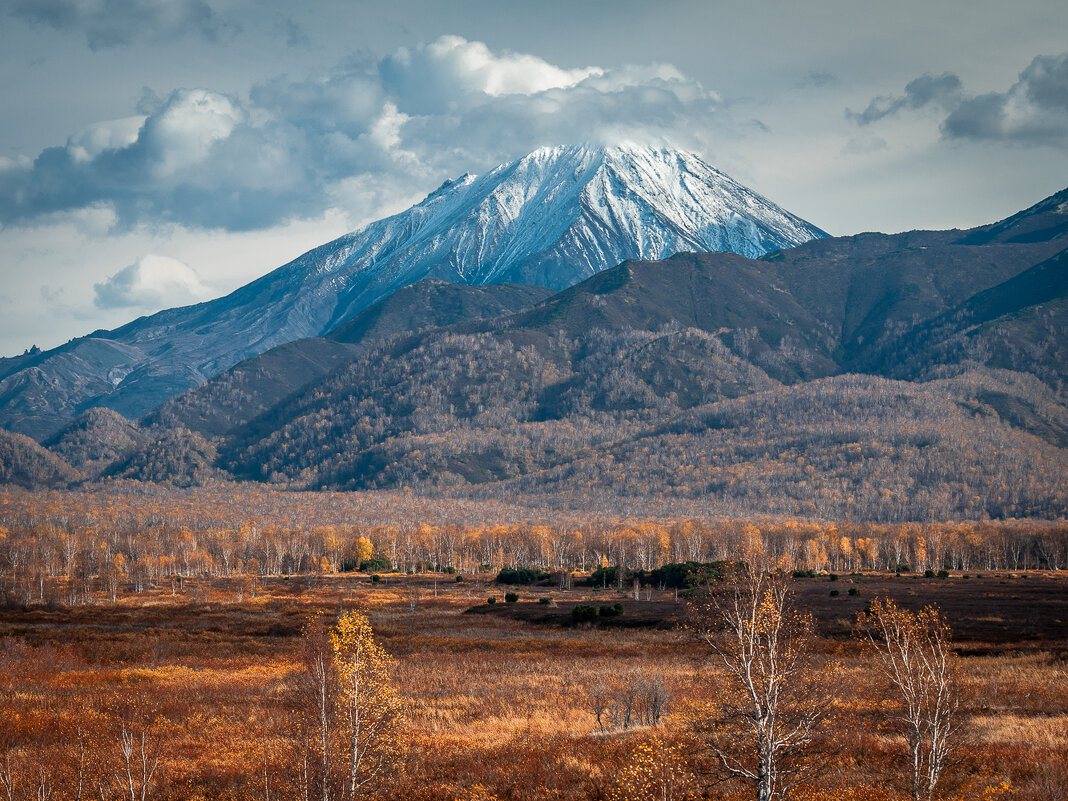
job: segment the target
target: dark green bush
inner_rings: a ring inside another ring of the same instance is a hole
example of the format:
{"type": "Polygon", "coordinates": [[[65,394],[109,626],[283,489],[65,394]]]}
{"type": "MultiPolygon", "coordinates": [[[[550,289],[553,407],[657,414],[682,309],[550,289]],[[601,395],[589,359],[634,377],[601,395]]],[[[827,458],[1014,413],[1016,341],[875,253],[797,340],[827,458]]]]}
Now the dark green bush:
{"type": "Polygon", "coordinates": [[[838,581],[839,577],[839,575],[834,573],[830,573],[829,575],[828,573],[828,580],[832,582],[837,581],[838,581]]]}
{"type": "Polygon", "coordinates": [[[839,590],[835,589],[836,590],[831,590],[829,594],[830,594],[831,597],[836,597],[840,594],[839,590]]]}
{"type": "Polygon", "coordinates": [[[391,568],[391,564],[384,556],[376,555],[360,563],[359,567],[361,572],[370,573],[390,572],[391,568]]]}
{"type": "Polygon", "coordinates": [[[546,605],[551,604],[552,600],[550,597],[543,597],[539,598],[539,604],[541,604],[546,605]]]}
{"type": "Polygon", "coordinates": [[[455,581],[456,583],[460,583],[464,582],[464,578],[461,574],[457,574],[455,577],[455,581]]]}
{"type": "Polygon", "coordinates": [[[595,606],[579,604],[572,608],[572,618],[575,623],[586,623],[595,621],[598,615],[598,611],[595,606]]]}
{"type": "Polygon", "coordinates": [[[816,574],[815,571],[810,569],[806,570],[797,569],[793,571],[793,578],[814,578],[816,574]]]}
{"type": "Polygon", "coordinates": [[[540,581],[549,579],[549,575],[540,571],[526,568],[517,569],[509,568],[504,568],[498,574],[496,580],[498,584],[526,585],[530,585],[540,581]]]}
{"type": "Polygon", "coordinates": [[[851,596],[859,596],[860,592],[859,588],[853,587],[852,587],[848,590],[848,594],[851,596]]]}
{"type": "Polygon", "coordinates": [[[487,603],[491,605],[496,603],[497,602],[497,598],[492,596],[487,598],[487,603]]]}
{"type": "Polygon", "coordinates": [[[607,618],[619,616],[623,614],[623,606],[621,603],[617,603],[612,606],[603,605],[598,608],[598,616],[607,618]]]}
{"type": "Polygon", "coordinates": [[[689,562],[667,564],[646,573],[642,571],[637,574],[643,584],[647,584],[669,588],[683,589],[710,583],[723,579],[732,563],[721,561],[707,563],[689,562]]]}
{"type": "Polygon", "coordinates": [[[927,578],[931,578],[935,577],[935,573],[932,569],[928,569],[924,571],[924,577],[927,578]]]}
{"type": "Polygon", "coordinates": [[[505,603],[514,603],[518,602],[519,598],[518,594],[513,592],[508,592],[505,596],[505,603]]]}
{"type": "MultiPolygon", "coordinates": [[[[599,567],[593,572],[588,580],[590,584],[596,588],[616,586],[619,567],[599,567]]],[[[624,581],[626,581],[628,573],[624,573],[624,581]]]]}
{"type": "Polygon", "coordinates": [[[371,575],[370,580],[373,583],[379,583],[381,580],[381,576],[376,573],[371,575]]]}
{"type": "Polygon", "coordinates": [[[937,577],[941,579],[948,579],[950,575],[948,570],[943,569],[938,571],[937,577]]]}

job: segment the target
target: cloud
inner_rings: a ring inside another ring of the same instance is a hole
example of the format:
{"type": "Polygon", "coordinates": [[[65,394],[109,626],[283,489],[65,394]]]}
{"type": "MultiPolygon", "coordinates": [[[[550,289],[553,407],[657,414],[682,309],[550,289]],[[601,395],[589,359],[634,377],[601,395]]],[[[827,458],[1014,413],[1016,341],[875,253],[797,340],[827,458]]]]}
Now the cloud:
{"type": "Polygon", "coordinates": [[[812,70],[808,72],[795,82],[795,88],[824,88],[836,86],[839,81],[836,75],[828,72],[812,70]]]}
{"type": "Polygon", "coordinates": [[[863,128],[906,109],[915,110],[931,106],[939,108],[945,115],[940,125],[942,137],[949,140],[993,141],[1026,146],[1050,146],[1068,150],[1068,52],[1058,55],[1037,55],[1007,91],[973,95],[967,94],[959,78],[951,72],[937,77],[927,73],[909,82],[902,96],[882,96],[874,98],[861,113],[846,110],[846,115],[863,128]]]}
{"type": "Polygon", "coordinates": [[[0,12],[61,31],[75,31],[85,35],[89,48],[96,50],[128,45],[137,40],[168,41],[184,35],[192,34],[215,40],[227,26],[204,0],[0,0],[0,12]]]}
{"type": "Polygon", "coordinates": [[[563,68],[526,53],[495,52],[482,43],[446,35],[426,44],[399,50],[377,62],[346,64],[328,74],[297,81],[279,78],[256,86],[243,98],[202,89],[182,89],[162,98],[147,89],[136,104],[140,116],[100,123],[71,136],[65,145],[48,148],[29,161],[10,159],[0,166],[0,224],[26,224],[91,206],[112,209],[116,228],[166,223],[205,229],[258,230],[289,220],[314,218],[338,206],[359,221],[382,215],[382,209],[409,203],[444,178],[487,169],[543,146],[588,141],[603,143],[626,141],[700,148],[718,123],[719,97],[669,64],[563,68]]]}
{"type": "Polygon", "coordinates": [[[179,260],[163,256],[149,254],[100,283],[94,285],[94,305],[100,309],[125,308],[138,308],[153,310],[187,304],[207,299],[211,293],[194,270],[179,260]]]}
{"type": "Polygon", "coordinates": [[[443,36],[430,43],[411,48],[402,48],[381,62],[379,70],[383,85],[390,94],[397,98],[399,110],[413,114],[441,113],[460,103],[478,101],[487,96],[530,95],[549,90],[571,87],[590,76],[603,74],[603,70],[590,67],[572,70],[562,69],[534,56],[507,52],[495,55],[484,43],[468,41],[458,36],[443,36]]]}
{"type": "Polygon", "coordinates": [[[874,98],[864,110],[858,113],[847,109],[846,116],[861,126],[866,126],[895,114],[903,109],[916,110],[932,105],[947,109],[955,107],[959,103],[963,86],[959,76],[948,72],[938,76],[927,73],[907,83],[903,96],[881,96],[874,98]]]}
{"type": "Polygon", "coordinates": [[[1048,145],[1068,149],[1068,52],[1055,56],[1038,55],[1006,92],[984,94],[964,101],[948,115],[942,126],[943,135],[950,139],[961,139],[1002,141],[1025,145],[1048,145]]]}

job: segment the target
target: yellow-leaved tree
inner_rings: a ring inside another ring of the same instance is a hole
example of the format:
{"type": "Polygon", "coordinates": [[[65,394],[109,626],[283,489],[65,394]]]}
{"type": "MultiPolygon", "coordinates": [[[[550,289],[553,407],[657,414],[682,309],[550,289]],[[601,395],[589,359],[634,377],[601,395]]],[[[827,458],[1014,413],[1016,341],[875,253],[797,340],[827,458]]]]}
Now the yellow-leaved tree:
{"type": "Polygon", "coordinates": [[[346,771],[345,792],[350,799],[374,789],[376,781],[398,764],[401,751],[402,702],[390,679],[391,657],[375,642],[370,622],[366,616],[355,612],[345,612],[330,633],[338,692],[339,727],[345,746],[342,757],[346,771]]]}
{"type": "Polygon", "coordinates": [[[371,559],[374,553],[374,548],[372,542],[366,536],[360,536],[356,542],[356,564],[358,568],[365,562],[371,559]]]}
{"type": "Polygon", "coordinates": [[[305,669],[300,675],[297,687],[300,700],[297,722],[303,754],[299,768],[299,784],[302,801],[338,801],[381,793],[384,783],[401,765],[403,728],[402,702],[390,679],[392,659],[375,641],[368,617],[356,612],[345,612],[329,630],[320,615],[313,618],[305,627],[305,669]]]}

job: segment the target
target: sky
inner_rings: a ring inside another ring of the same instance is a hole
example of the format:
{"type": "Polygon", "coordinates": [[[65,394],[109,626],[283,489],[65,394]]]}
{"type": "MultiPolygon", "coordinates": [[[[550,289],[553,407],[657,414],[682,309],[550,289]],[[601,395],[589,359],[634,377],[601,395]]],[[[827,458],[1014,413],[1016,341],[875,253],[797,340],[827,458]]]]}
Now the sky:
{"type": "Polygon", "coordinates": [[[581,142],[650,144],[691,150],[744,184],[834,235],[975,226],[1000,219],[1068,186],[1068,33],[1061,0],[898,0],[894,3],[820,0],[583,1],[343,0],[0,0],[0,332],[0,357],[49,346],[165,308],[218,297],[337,236],[417,202],[448,178],[487,170],[543,146],[581,142]]]}

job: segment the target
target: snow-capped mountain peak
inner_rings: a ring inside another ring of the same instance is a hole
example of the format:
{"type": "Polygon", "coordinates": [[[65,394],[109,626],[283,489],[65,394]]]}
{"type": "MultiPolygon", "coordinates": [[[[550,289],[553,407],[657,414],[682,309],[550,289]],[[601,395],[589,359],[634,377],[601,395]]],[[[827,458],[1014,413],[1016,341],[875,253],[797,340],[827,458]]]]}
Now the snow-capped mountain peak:
{"type": "Polygon", "coordinates": [[[316,250],[283,269],[343,274],[343,299],[327,324],[338,322],[403,285],[428,277],[472,284],[515,282],[564,288],[629,258],[656,259],[681,251],[731,251],[753,257],[827,234],[729,178],[694,155],[678,151],[631,146],[598,147],[579,145],[543,148],[480,176],[467,175],[447,182],[407,211],[373,223],[336,241],[329,253],[316,250]]]}
{"type": "MultiPolygon", "coordinates": [[[[58,417],[71,417],[88,404],[109,406],[131,417],[140,416],[171,396],[251,356],[298,338],[322,335],[399,288],[429,277],[469,285],[513,282],[562,289],[629,258],[658,259],[683,251],[732,251],[752,257],[827,235],[729,178],[690,153],[644,147],[575,145],[544,148],[481,175],[466,174],[444,183],[416,205],[317,248],[223,298],[193,306],[167,310],[112,331],[81,339],[35,359],[32,387],[56,398],[34,400],[37,407],[60,409],[58,417]]],[[[29,380],[18,371],[0,383],[29,380]]]]}

